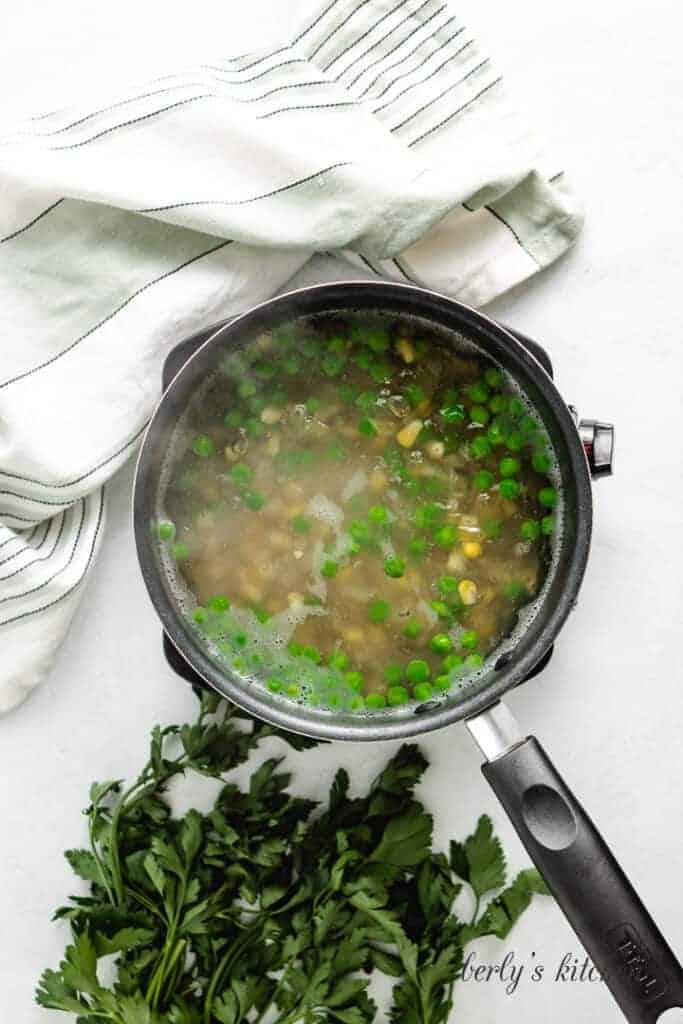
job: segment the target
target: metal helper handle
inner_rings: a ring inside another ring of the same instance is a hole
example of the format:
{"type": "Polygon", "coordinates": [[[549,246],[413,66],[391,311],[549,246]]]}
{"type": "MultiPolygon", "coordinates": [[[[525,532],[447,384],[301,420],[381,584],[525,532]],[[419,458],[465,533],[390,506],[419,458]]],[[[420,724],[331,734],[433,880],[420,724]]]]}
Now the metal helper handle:
{"type": "Polygon", "coordinates": [[[654,1024],[667,1010],[683,1007],[683,969],[585,810],[571,792],[535,737],[523,735],[508,707],[500,702],[465,723],[487,759],[481,770],[496,794],[530,856],[630,1024],[654,1024]]]}

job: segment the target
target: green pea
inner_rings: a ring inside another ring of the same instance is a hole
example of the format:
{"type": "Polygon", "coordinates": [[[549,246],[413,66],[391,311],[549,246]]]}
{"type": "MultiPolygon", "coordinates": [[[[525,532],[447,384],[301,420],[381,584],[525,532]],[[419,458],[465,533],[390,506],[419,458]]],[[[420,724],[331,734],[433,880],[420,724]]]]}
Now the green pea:
{"type": "Polygon", "coordinates": [[[357,671],[353,671],[345,673],[345,678],[346,683],[350,689],[357,691],[361,689],[363,684],[363,675],[357,671]]]}
{"type": "Polygon", "coordinates": [[[344,384],[338,388],[338,394],[342,401],[347,404],[351,404],[356,401],[358,394],[358,390],[354,385],[344,384]]]}
{"type": "Polygon", "coordinates": [[[222,595],[216,595],[207,602],[207,605],[210,611],[216,614],[222,613],[230,608],[230,602],[228,598],[222,595]]]}
{"type": "Polygon", "coordinates": [[[437,505],[433,503],[426,503],[415,509],[412,517],[414,525],[419,529],[424,529],[429,530],[440,522],[443,516],[441,508],[437,505]]]}
{"type": "Polygon", "coordinates": [[[470,669],[478,669],[484,664],[484,657],[479,653],[475,652],[470,654],[469,654],[465,660],[465,666],[470,669]]]}
{"type": "Polygon", "coordinates": [[[539,429],[539,424],[531,415],[525,415],[520,419],[519,428],[520,432],[527,435],[536,431],[539,429]]]}
{"type": "Polygon", "coordinates": [[[266,685],[267,689],[274,693],[281,692],[283,688],[283,684],[281,680],[275,677],[271,677],[266,681],[266,685]]]}
{"type": "Polygon", "coordinates": [[[189,555],[189,548],[188,544],[181,542],[177,542],[171,546],[170,551],[171,557],[176,561],[184,561],[189,555]]]}
{"type": "Polygon", "coordinates": [[[299,533],[304,534],[308,533],[312,528],[313,524],[310,519],[303,515],[299,514],[291,518],[291,525],[294,530],[299,533]]]}
{"type": "Polygon", "coordinates": [[[406,565],[404,560],[398,557],[390,557],[385,560],[384,569],[386,575],[392,578],[399,578],[403,576],[405,572],[406,565]]]}
{"type": "Polygon", "coordinates": [[[327,447],[326,452],[327,458],[333,461],[342,461],[347,455],[346,449],[340,440],[333,440],[327,447]]]}
{"type": "Polygon", "coordinates": [[[495,416],[505,412],[508,407],[508,401],[505,395],[499,394],[495,394],[490,400],[488,404],[491,411],[495,416]]]}
{"type": "Polygon", "coordinates": [[[405,386],[403,393],[412,409],[416,407],[425,399],[425,392],[419,385],[411,383],[405,386]]]}
{"type": "Polygon", "coordinates": [[[335,336],[329,340],[327,347],[328,351],[338,353],[346,351],[348,344],[342,336],[335,336]]]}
{"type": "Polygon", "coordinates": [[[244,491],[243,498],[246,505],[253,510],[258,511],[266,504],[266,498],[261,492],[253,490],[244,491]]]}
{"type": "Polygon", "coordinates": [[[290,353],[283,359],[281,364],[284,372],[290,375],[298,373],[301,368],[301,361],[298,355],[294,353],[290,353]]]}
{"type": "Polygon", "coordinates": [[[407,549],[410,556],[414,558],[420,558],[425,554],[427,547],[427,540],[423,537],[415,537],[408,542],[407,549]]]}
{"type": "Polygon", "coordinates": [[[503,588],[503,595],[509,600],[515,602],[520,600],[525,597],[527,592],[524,584],[518,581],[509,581],[503,588]]]}
{"type": "Polygon", "coordinates": [[[501,387],[504,379],[501,371],[496,368],[488,368],[484,374],[484,378],[489,387],[493,389],[501,387]]]}
{"type": "Polygon", "coordinates": [[[535,541],[539,536],[541,528],[538,522],[531,520],[525,520],[520,526],[520,536],[527,541],[535,541]]]}
{"type": "Polygon", "coordinates": [[[499,472],[502,477],[511,477],[516,476],[519,472],[521,467],[518,459],[511,457],[504,457],[499,464],[499,472]]]}
{"type": "Polygon", "coordinates": [[[215,448],[212,439],[206,435],[199,435],[193,439],[192,449],[195,454],[201,457],[207,457],[213,454],[215,448]]]}
{"type": "Polygon", "coordinates": [[[446,691],[450,689],[451,685],[451,681],[448,675],[445,674],[437,676],[433,681],[433,684],[436,689],[440,691],[446,691]]]}
{"type": "Polygon", "coordinates": [[[254,372],[259,379],[270,380],[277,374],[277,366],[272,362],[264,361],[254,365],[254,372]]]}
{"type": "Polygon", "coordinates": [[[312,415],[320,409],[322,403],[318,398],[314,397],[310,397],[305,404],[305,409],[308,414],[312,415]]]}
{"type": "Polygon", "coordinates": [[[428,680],[430,673],[429,666],[425,660],[415,659],[408,662],[406,669],[406,675],[409,681],[413,684],[424,682],[428,680]]]}
{"type": "Polygon", "coordinates": [[[492,446],[499,446],[505,443],[505,432],[502,424],[494,421],[489,426],[486,436],[492,446]]]}
{"type": "Polygon", "coordinates": [[[476,647],[478,643],[478,633],[474,630],[466,630],[460,635],[459,640],[461,647],[468,649],[472,649],[476,647]]]}
{"type": "Polygon", "coordinates": [[[364,417],[359,421],[358,426],[359,433],[366,438],[371,438],[377,435],[377,430],[375,425],[369,417],[364,417]]]}
{"type": "Polygon", "coordinates": [[[488,401],[490,394],[489,386],[483,381],[477,381],[470,385],[467,392],[470,399],[473,403],[482,404],[488,401]]]}
{"type": "Polygon", "coordinates": [[[331,652],[327,659],[327,662],[330,667],[337,669],[341,671],[345,670],[348,666],[349,661],[348,656],[343,652],[338,650],[331,652]]]}
{"type": "Polygon", "coordinates": [[[452,642],[449,636],[444,633],[434,635],[431,639],[430,644],[433,651],[437,653],[445,654],[452,650],[452,642]]]}
{"type": "Polygon", "coordinates": [[[383,361],[379,360],[373,362],[370,366],[368,371],[373,380],[377,383],[380,384],[387,382],[392,376],[392,369],[391,365],[383,361]]]}
{"type": "Polygon", "coordinates": [[[251,609],[257,620],[261,623],[267,622],[271,618],[270,613],[266,609],[261,606],[255,605],[251,609]]]}
{"type": "Polygon", "coordinates": [[[250,467],[243,463],[237,463],[230,469],[230,475],[233,482],[238,485],[243,485],[248,483],[251,479],[252,475],[252,471],[250,467]]]}
{"type": "Polygon", "coordinates": [[[287,685],[286,692],[289,697],[293,699],[300,697],[300,688],[296,683],[292,683],[287,685]]]}
{"type": "Polygon", "coordinates": [[[355,404],[366,413],[370,412],[376,407],[379,395],[373,391],[364,391],[359,394],[355,400],[355,404]]]}
{"type": "Polygon", "coordinates": [[[427,682],[425,682],[416,684],[413,688],[413,696],[415,699],[420,701],[427,700],[432,696],[433,692],[432,686],[427,682]]]}
{"type": "Polygon", "coordinates": [[[384,708],[386,705],[386,699],[384,695],[379,693],[371,693],[366,696],[365,701],[367,707],[374,710],[378,710],[384,708]]]}
{"type": "Polygon", "coordinates": [[[390,706],[397,706],[402,705],[408,702],[410,698],[408,690],[402,686],[390,686],[387,691],[387,701],[390,706]]]}
{"type": "Polygon", "coordinates": [[[551,467],[551,458],[544,452],[538,451],[533,453],[532,458],[532,465],[534,470],[539,473],[547,473],[551,467]]]}
{"type": "Polygon", "coordinates": [[[321,366],[325,374],[330,377],[338,376],[342,371],[346,364],[346,357],[340,353],[327,353],[321,361],[321,366]]]}
{"type": "Polygon", "coordinates": [[[254,414],[259,415],[266,406],[266,399],[262,396],[255,396],[250,398],[247,403],[249,408],[254,414]]]}
{"type": "Polygon", "coordinates": [[[239,647],[244,647],[247,642],[247,635],[243,631],[239,631],[234,634],[232,638],[235,645],[239,647]]]}
{"type": "Polygon", "coordinates": [[[516,430],[507,435],[505,441],[507,448],[511,451],[520,452],[524,445],[524,440],[522,434],[516,430]]]}
{"type": "Polygon", "coordinates": [[[449,620],[452,618],[452,612],[450,607],[445,602],[438,600],[430,601],[430,606],[440,619],[449,620]]]}
{"type": "Polygon", "coordinates": [[[490,416],[488,409],[480,405],[473,405],[470,409],[470,422],[476,425],[480,425],[482,426],[488,423],[490,416]]]}
{"type": "Polygon", "coordinates": [[[462,404],[456,402],[452,403],[446,404],[439,410],[441,416],[446,422],[451,424],[463,422],[465,418],[465,409],[462,404]]]}
{"type": "Polygon", "coordinates": [[[364,370],[368,370],[372,364],[373,360],[372,354],[366,350],[361,350],[351,357],[358,367],[364,370]]]}
{"type": "Polygon", "coordinates": [[[387,329],[382,327],[376,327],[366,331],[364,339],[364,343],[375,353],[380,353],[384,352],[389,348],[390,342],[389,334],[387,329]]]}
{"type": "Polygon", "coordinates": [[[359,711],[365,709],[366,705],[366,701],[363,697],[359,695],[355,695],[349,702],[349,709],[352,711],[359,711]]]}
{"type": "Polygon", "coordinates": [[[303,652],[303,645],[302,645],[296,641],[290,641],[287,646],[288,652],[293,656],[300,656],[303,652]]]}
{"type": "Polygon", "coordinates": [[[257,391],[257,386],[251,379],[243,379],[238,386],[238,393],[241,398],[246,399],[255,395],[257,391]]]}
{"type": "Polygon", "coordinates": [[[375,623],[384,623],[390,615],[390,606],[388,602],[384,600],[377,600],[371,604],[369,613],[371,621],[375,623]]]}
{"type": "Polygon", "coordinates": [[[322,660],[322,655],[316,646],[312,645],[304,645],[301,652],[304,657],[318,665],[322,660]]]}
{"type": "Polygon", "coordinates": [[[356,543],[360,545],[367,545],[372,543],[373,539],[371,528],[368,523],[363,520],[353,520],[349,526],[349,534],[356,543]]]}
{"type": "Polygon", "coordinates": [[[368,514],[368,519],[372,522],[379,525],[385,525],[389,523],[391,517],[388,509],[382,505],[375,505],[370,507],[368,514]]]}
{"type": "Polygon", "coordinates": [[[541,519],[541,529],[543,534],[548,536],[553,534],[555,529],[555,523],[554,519],[552,515],[548,515],[541,519]]]}
{"type": "Polygon", "coordinates": [[[401,665],[397,664],[390,664],[385,667],[384,672],[384,676],[389,684],[396,684],[400,683],[403,677],[403,669],[401,665]]]}
{"type": "Polygon", "coordinates": [[[538,495],[538,499],[541,504],[546,507],[551,508],[555,506],[557,501],[557,493],[555,489],[551,487],[544,487],[539,490],[538,495]]]}
{"type": "Polygon", "coordinates": [[[174,523],[169,520],[162,520],[157,524],[156,531],[157,535],[160,540],[165,541],[173,540],[176,534],[176,528],[174,523]]]}
{"type": "Polygon", "coordinates": [[[403,635],[410,639],[415,639],[422,633],[423,625],[419,620],[410,620],[405,626],[403,630],[403,635]]]}
{"type": "Polygon", "coordinates": [[[509,478],[502,480],[499,486],[499,489],[502,496],[509,500],[514,500],[520,495],[520,485],[516,480],[509,478]]]}
{"type": "Polygon", "coordinates": [[[484,533],[487,538],[493,540],[497,539],[501,536],[502,528],[502,524],[500,520],[488,518],[482,521],[482,528],[484,533]]]}
{"type": "Polygon", "coordinates": [[[330,579],[335,577],[337,575],[339,567],[338,563],[333,560],[329,559],[324,561],[321,567],[321,575],[326,578],[330,579]]]}
{"type": "Polygon", "coordinates": [[[482,458],[488,456],[492,450],[492,445],[490,440],[482,434],[473,439],[470,445],[470,453],[476,458],[482,458]]]}
{"type": "Polygon", "coordinates": [[[266,430],[265,426],[259,419],[251,418],[246,421],[246,430],[249,435],[256,438],[261,437],[265,434],[266,430]]]}
{"type": "Polygon", "coordinates": [[[195,623],[201,624],[207,621],[208,617],[208,613],[207,609],[201,606],[197,606],[192,613],[192,618],[195,623]]]}
{"type": "Polygon", "coordinates": [[[463,659],[461,655],[452,653],[443,659],[442,667],[446,673],[451,672],[462,667],[463,663],[463,659]]]}
{"type": "Polygon", "coordinates": [[[523,400],[517,396],[514,396],[510,398],[508,409],[511,415],[517,418],[523,415],[526,409],[523,400]]]}
{"type": "Polygon", "coordinates": [[[444,594],[451,594],[457,592],[458,586],[458,581],[455,577],[448,575],[441,575],[438,582],[439,590],[444,594]]]}
{"type": "Polygon", "coordinates": [[[480,492],[484,492],[488,490],[493,486],[494,480],[494,474],[487,470],[480,470],[474,475],[473,480],[475,488],[480,492]]]}
{"type": "Polygon", "coordinates": [[[241,426],[243,419],[242,414],[237,410],[231,410],[225,414],[223,421],[225,426],[232,428],[235,428],[241,426]]]}
{"type": "Polygon", "coordinates": [[[445,525],[438,528],[434,533],[434,541],[441,547],[449,547],[456,543],[458,539],[458,532],[456,527],[449,525],[445,525]]]}

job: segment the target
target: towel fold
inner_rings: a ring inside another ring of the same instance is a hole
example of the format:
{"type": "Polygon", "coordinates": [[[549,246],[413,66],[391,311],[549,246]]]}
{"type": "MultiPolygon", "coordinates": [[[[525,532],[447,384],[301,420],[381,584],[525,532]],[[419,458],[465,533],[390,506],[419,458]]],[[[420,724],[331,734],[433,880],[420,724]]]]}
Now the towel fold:
{"type": "Polygon", "coordinates": [[[417,283],[479,306],[552,262],[573,242],[581,220],[563,175],[546,157],[506,99],[503,82],[469,30],[441,0],[333,0],[317,10],[290,43],[269,51],[199,65],[96,100],[91,97],[21,124],[0,140],[0,311],[4,340],[0,372],[0,711],[16,705],[44,676],[75,611],[104,529],[104,483],[135,450],[159,391],[160,366],[166,352],[186,334],[273,295],[315,252],[332,251],[381,276],[417,283]]]}

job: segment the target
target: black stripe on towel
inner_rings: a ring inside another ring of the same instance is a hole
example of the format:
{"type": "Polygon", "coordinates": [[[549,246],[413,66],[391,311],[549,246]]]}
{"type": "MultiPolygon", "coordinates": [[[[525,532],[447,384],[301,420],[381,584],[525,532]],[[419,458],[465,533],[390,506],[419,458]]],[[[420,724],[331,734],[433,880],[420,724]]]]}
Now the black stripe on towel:
{"type": "Polygon", "coordinates": [[[139,213],[155,213],[190,206],[215,205],[237,206],[246,204],[277,195],[311,181],[329,172],[342,167],[349,166],[351,162],[345,161],[329,166],[288,184],[259,195],[239,200],[228,201],[216,200],[209,200],[187,201],[151,208],[144,208],[133,211],[139,213]]]}
{"type": "Polygon", "coordinates": [[[104,506],[104,487],[100,496],[100,508],[91,546],[86,565],[78,580],[66,591],[54,600],[38,608],[20,614],[0,622],[0,626],[12,623],[26,618],[43,611],[55,605],[67,597],[77,588],[84,578],[87,573],[91,563],[93,556],[102,521],[104,506]]]}
{"type": "Polygon", "coordinates": [[[32,220],[20,228],[8,235],[0,239],[0,244],[11,240],[29,229],[63,202],[64,198],[62,197],[40,213],[32,220]]]}
{"type": "MultiPolygon", "coordinates": [[[[203,258],[231,244],[231,239],[222,242],[199,254],[189,259],[177,267],[148,282],[133,293],[119,306],[63,350],[33,368],[5,381],[0,384],[1,389],[32,375],[50,365],[67,353],[109,321],[141,294],[156,284],[203,258]]],[[[12,513],[12,517],[19,519],[23,518],[12,513]]],[[[25,521],[33,521],[29,519],[25,521]]]]}

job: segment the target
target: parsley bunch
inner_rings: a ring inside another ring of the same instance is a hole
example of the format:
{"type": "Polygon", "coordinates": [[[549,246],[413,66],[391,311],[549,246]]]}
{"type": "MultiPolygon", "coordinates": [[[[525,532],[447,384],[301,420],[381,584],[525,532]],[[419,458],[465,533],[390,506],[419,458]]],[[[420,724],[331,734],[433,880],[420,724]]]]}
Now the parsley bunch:
{"type": "Polygon", "coordinates": [[[448,1018],[466,943],[485,934],[503,938],[543,884],[535,871],[522,871],[506,889],[505,856],[486,816],[463,843],[451,842],[449,854],[432,851],[432,819],[413,793],[428,764],[416,745],[402,746],[363,797],[349,797],[347,772],[337,771],[325,809],[288,792],[290,778],[272,758],[253,771],[247,792],[228,782],[208,815],[192,810],[179,819],[173,817],[164,794],[172,777],[190,771],[217,778],[246,759],[263,737],[276,734],[298,750],[313,743],[253,720],[245,730],[241,711],[205,694],[195,724],[153,729],[148,762],[134,784],[124,791],[120,780],[94,784],[90,790],[89,849],[66,851],[74,872],[89,883],[89,895],[73,897],[55,916],[69,921],[73,938],[57,971],[45,970],[36,995],[39,1005],[76,1014],[78,1024],[253,1024],[368,1024],[376,1019],[377,1009],[367,990],[374,969],[395,978],[390,1020],[396,1024],[443,1024],[448,1018]],[[475,911],[470,920],[460,920],[452,905],[465,885],[473,892],[475,911]],[[114,981],[104,982],[106,968],[97,961],[115,955],[114,981]]]}

